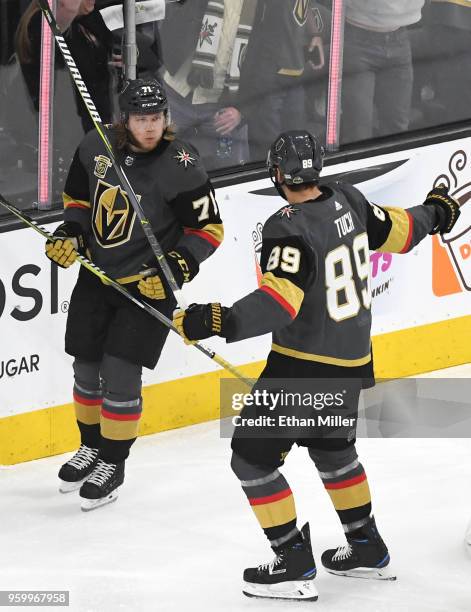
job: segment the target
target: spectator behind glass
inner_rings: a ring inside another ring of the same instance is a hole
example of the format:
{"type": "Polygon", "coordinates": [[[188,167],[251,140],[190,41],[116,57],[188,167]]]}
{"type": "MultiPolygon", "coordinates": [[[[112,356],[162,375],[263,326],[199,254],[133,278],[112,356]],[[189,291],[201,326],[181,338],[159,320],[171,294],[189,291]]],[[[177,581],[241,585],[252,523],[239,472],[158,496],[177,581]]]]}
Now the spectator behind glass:
{"type": "MultiPolygon", "coordinates": [[[[64,37],[103,121],[108,124],[112,120],[110,86],[110,76],[108,61],[111,54],[112,36],[99,13],[95,8],[95,0],[62,0],[58,2],[57,21],[60,28],[64,33],[64,37]]],[[[35,109],[39,109],[40,51],[41,45],[41,24],[42,14],[36,1],[33,0],[21,19],[16,34],[16,50],[24,77],[35,109]]],[[[78,112],[85,133],[93,128],[93,123],[79,94],[75,91],[78,112]]],[[[56,69],[66,69],[60,52],[56,49],[56,69]]]]}
{"type": "Polygon", "coordinates": [[[173,120],[181,137],[194,143],[210,169],[240,164],[248,160],[246,128],[241,125],[242,117],[238,107],[239,69],[250,32],[257,0],[235,0],[223,1],[193,0],[183,5],[171,4],[167,5],[167,15],[161,26],[161,38],[165,71],[164,76],[173,120]]]}
{"type": "Polygon", "coordinates": [[[341,143],[354,142],[385,135],[407,131],[409,124],[413,78],[410,38],[407,27],[420,21],[424,0],[346,0],[346,15],[341,126],[341,143]]]}
{"type": "MultiPolygon", "coordinates": [[[[160,46],[159,21],[165,13],[165,5],[164,0],[144,0],[136,3],[137,78],[159,78],[159,70],[162,65],[162,55],[160,46]]],[[[122,69],[122,47],[124,40],[124,31],[123,0],[96,0],[95,6],[100,12],[108,29],[112,32],[114,43],[113,48],[118,60],[111,63],[116,67],[122,69]]],[[[118,75],[120,79],[120,85],[116,88],[119,92],[122,88],[124,75],[120,71],[118,75]]]]}
{"type": "Polygon", "coordinates": [[[414,68],[417,95],[419,103],[420,116],[416,118],[418,128],[471,119],[471,1],[453,0],[433,0],[426,4],[423,13],[422,27],[411,32],[413,44],[414,68]]]}
{"type": "Polygon", "coordinates": [[[305,69],[305,49],[307,45],[313,51],[319,43],[315,38],[318,34],[311,10],[310,2],[305,0],[258,0],[255,20],[246,55],[241,67],[240,98],[241,107],[247,120],[250,151],[252,161],[260,161],[265,159],[270,146],[280,132],[295,129],[305,129],[306,122],[305,103],[305,94],[302,77],[305,69]]]}
{"type": "Polygon", "coordinates": [[[309,18],[312,22],[312,37],[304,52],[307,60],[303,78],[303,84],[305,89],[306,109],[306,126],[309,132],[315,133],[321,141],[325,143],[327,96],[329,71],[332,12],[320,2],[312,1],[309,18]]]}

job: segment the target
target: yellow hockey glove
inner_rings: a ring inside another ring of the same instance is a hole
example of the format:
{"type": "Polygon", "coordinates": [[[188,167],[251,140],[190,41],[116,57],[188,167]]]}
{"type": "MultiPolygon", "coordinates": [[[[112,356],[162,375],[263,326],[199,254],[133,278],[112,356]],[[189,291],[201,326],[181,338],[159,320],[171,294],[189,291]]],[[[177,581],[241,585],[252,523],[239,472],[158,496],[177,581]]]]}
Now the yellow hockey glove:
{"type": "Polygon", "coordinates": [[[182,337],[186,345],[190,345],[195,343],[197,341],[192,341],[188,339],[185,333],[183,325],[184,325],[184,320],[186,316],[186,312],[183,310],[175,310],[173,314],[173,325],[177,328],[178,332],[182,337]]]}
{"type": "Polygon", "coordinates": [[[162,300],[166,298],[166,293],[162,282],[159,276],[150,276],[146,278],[141,280],[140,280],[138,284],[138,288],[141,294],[145,297],[152,300],[162,300]]]}
{"type": "Polygon", "coordinates": [[[46,243],[46,253],[47,257],[63,268],[69,268],[75,261],[77,256],[77,252],[71,240],[66,239],[64,240],[57,240],[54,242],[50,242],[46,243]]]}
{"type": "Polygon", "coordinates": [[[70,267],[75,261],[78,253],[82,254],[86,254],[86,243],[82,228],[79,223],[67,222],[60,225],[53,234],[54,240],[47,240],[45,248],[46,256],[60,266],[64,268],[70,267]]]}

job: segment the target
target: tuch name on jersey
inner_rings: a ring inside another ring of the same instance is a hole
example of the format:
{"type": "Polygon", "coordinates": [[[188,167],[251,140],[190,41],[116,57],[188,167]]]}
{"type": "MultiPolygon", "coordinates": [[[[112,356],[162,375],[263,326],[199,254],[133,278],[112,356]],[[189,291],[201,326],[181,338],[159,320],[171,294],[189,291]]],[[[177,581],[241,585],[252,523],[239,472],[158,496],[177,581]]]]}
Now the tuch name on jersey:
{"type": "Polygon", "coordinates": [[[354,231],[355,228],[352,217],[350,211],[334,221],[337,228],[338,234],[340,238],[341,238],[354,231]]]}

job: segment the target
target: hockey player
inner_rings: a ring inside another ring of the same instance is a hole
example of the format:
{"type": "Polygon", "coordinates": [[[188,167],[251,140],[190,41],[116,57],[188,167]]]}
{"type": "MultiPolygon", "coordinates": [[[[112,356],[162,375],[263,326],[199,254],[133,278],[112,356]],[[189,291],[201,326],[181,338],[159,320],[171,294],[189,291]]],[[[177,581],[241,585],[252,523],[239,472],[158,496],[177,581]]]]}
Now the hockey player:
{"type": "MultiPolygon", "coordinates": [[[[369,250],[403,253],[410,252],[427,234],[450,231],[458,218],[459,206],[442,187],[432,190],[422,205],[406,209],[377,206],[368,202],[358,190],[345,183],[319,183],[323,161],[323,151],[318,141],[304,130],[281,134],[269,150],[268,166],[274,185],[289,204],[268,219],[264,227],[261,257],[262,281],[260,288],[226,308],[217,303],[192,305],[186,312],[178,312],[174,319],[181,333],[190,341],[218,335],[232,342],[273,331],[273,342],[266,366],[256,386],[261,389],[271,379],[307,378],[313,381],[333,378],[363,382],[373,377],[371,349],[371,295],[369,285],[369,250]]],[[[355,449],[356,418],[359,392],[353,398],[354,425],[338,435],[302,438],[270,435],[270,427],[253,428],[238,426],[232,440],[232,467],[276,555],[271,563],[244,570],[245,595],[272,598],[316,600],[317,595],[313,582],[316,572],[307,524],[299,532],[293,495],[279,468],[294,443],[307,447],[346,533],[347,545],[324,551],[321,560],[325,568],[334,574],[385,578],[389,557],[388,550],[376,528],[366,474],[355,449]]],[[[253,417],[264,412],[245,405],[240,416],[253,417]]]]}
{"type": "MultiPolygon", "coordinates": [[[[65,351],[74,357],[74,401],[81,442],[79,451],[59,469],[60,489],[64,493],[80,487],[83,509],[87,510],[115,499],[124,478],[124,463],[137,436],[142,409],[141,374],[143,366],[152,369],[156,366],[169,330],[147,313],[129,302],[121,295],[82,268],[70,301],[65,340],[65,351]]],[[[119,98],[121,121],[107,130],[119,163],[123,166],[179,285],[191,281],[198,272],[200,264],[214,252],[223,239],[223,228],[211,184],[195,149],[176,139],[170,125],[166,93],[156,79],[139,79],[128,83],[119,98]]],[[[85,253],[111,276],[127,287],[136,296],[150,300],[165,316],[171,316],[176,302],[168,284],[163,276],[126,193],[122,189],[104,145],[96,130],[86,136],[78,148],[69,171],[64,194],[64,221],[53,234],[56,240],[46,243],[46,255],[65,269],[74,263],[77,252],[85,253]]]]}

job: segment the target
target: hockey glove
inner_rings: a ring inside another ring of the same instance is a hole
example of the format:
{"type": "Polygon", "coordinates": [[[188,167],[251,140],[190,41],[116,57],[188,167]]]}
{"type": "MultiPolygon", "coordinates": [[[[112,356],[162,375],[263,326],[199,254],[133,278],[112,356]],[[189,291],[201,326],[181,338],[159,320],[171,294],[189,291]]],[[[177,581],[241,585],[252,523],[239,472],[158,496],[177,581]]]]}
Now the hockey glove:
{"type": "Polygon", "coordinates": [[[208,304],[193,304],[185,311],[179,310],[174,313],[173,322],[181,336],[184,338],[186,344],[191,344],[197,340],[204,339],[217,335],[225,337],[225,325],[229,309],[221,306],[221,303],[212,303],[208,304]]]}
{"type": "Polygon", "coordinates": [[[60,266],[64,268],[70,267],[75,261],[78,253],[82,255],[86,255],[86,240],[81,225],[75,222],[65,222],[58,227],[53,234],[54,240],[47,240],[45,248],[46,256],[60,266]]]}
{"type": "Polygon", "coordinates": [[[433,205],[436,210],[438,219],[437,223],[430,233],[431,234],[436,234],[439,232],[442,234],[450,232],[456,223],[460,215],[460,204],[453,198],[449,195],[447,187],[440,185],[429,192],[423,205],[433,205]]]}
{"type": "Polygon", "coordinates": [[[166,298],[166,293],[162,281],[158,275],[154,275],[140,280],[137,286],[141,294],[145,297],[152,300],[162,300],[166,298]]]}
{"type": "Polygon", "coordinates": [[[190,253],[185,250],[187,249],[181,249],[179,252],[173,251],[167,253],[167,261],[177,283],[179,287],[193,279],[199,271],[199,265],[190,253]]]}

